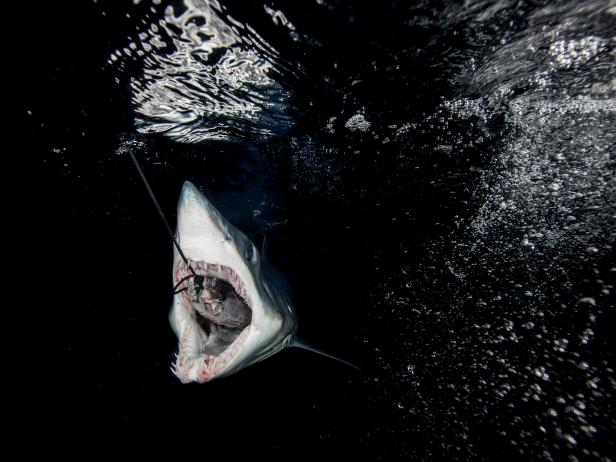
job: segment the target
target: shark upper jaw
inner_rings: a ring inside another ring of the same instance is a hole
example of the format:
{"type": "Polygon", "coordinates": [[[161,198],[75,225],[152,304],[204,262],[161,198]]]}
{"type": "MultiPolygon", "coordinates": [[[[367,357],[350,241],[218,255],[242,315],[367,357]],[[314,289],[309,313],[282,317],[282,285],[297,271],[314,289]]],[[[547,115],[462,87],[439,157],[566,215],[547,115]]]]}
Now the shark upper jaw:
{"type": "MultiPolygon", "coordinates": [[[[220,339],[214,335],[214,325],[209,332],[203,327],[197,311],[192,307],[186,291],[175,295],[170,314],[170,322],[179,340],[177,359],[172,370],[182,382],[205,382],[231,374],[249,365],[267,358],[287,346],[295,330],[295,318],[290,302],[283,293],[277,291],[274,284],[269,284],[263,269],[259,252],[248,238],[226,220],[192,183],[185,181],[178,204],[177,240],[185,256],[198,274],[222,279],[229,283],[248,305],[251,311],[250,323],[220,352],[221,347],[211,348],[220,339]]],[[[173,279],[175,284],[190,272],[178,251],[174,249],[173,279]]]]}

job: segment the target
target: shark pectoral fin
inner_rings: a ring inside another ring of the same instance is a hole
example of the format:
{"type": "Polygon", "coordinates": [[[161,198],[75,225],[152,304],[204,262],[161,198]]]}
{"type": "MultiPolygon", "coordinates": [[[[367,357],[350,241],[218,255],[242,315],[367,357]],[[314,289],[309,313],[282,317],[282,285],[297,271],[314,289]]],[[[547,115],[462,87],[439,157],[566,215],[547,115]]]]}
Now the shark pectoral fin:
{"type": "Polygon", "coordinates": [[[359,367],[347,361],[333,355],[329,354],[306,343],[294,337],[289,341],[289,347],[294,347],[304,349],[332,359],[347,365],[359,371],[362,371],[359,367]]]}

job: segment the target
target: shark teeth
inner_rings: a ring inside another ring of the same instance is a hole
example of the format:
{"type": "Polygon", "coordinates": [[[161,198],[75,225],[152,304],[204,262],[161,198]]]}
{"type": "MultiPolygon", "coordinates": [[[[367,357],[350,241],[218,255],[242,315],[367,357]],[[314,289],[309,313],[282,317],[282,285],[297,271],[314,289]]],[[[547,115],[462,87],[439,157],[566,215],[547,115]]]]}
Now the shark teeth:
{"type": "Polygon", "coordinates": [[[233,358],[239,353],[250,332],[250,326],[247,326],[227,349],[219,355],[214,355],[205,353],[199,354],[191,350],[190,344],[194,341],[193,334],[193,326],[187,326],[181,337],[180,348],[177,358],[171,369],[172,373],[179,378],[181,382],[186,383],[193,381],[203,383],[220,374],[233,358]]]}
{"type": "MultiPolygon", "coordinates": [[[[185,325],[180,335],[180,342],[178,355],[172,371],[184,384],[193,381],[204,383],[220,374],[240,351],[249,334],[251,325],[247,325],[229,345],[226,349],[218,354],[212,354],[205,351],[205,345],[209,336],[194,320],[185,325]]],[[[237,294],[243,299],[250,309],[252,309],[252,303],[243,282],[236,272],[230,267],[220,264],[189,260],[189,264],[197,274],[221,279],[232,285],[237,294]]],[[[188,267],[184,262],[180,260],[174,272],[175,278],[174,284],[183,278],[192,274],[188,267]]],[[[179,294],[187,307],[192,307],[187,290],[179,294]]]]}

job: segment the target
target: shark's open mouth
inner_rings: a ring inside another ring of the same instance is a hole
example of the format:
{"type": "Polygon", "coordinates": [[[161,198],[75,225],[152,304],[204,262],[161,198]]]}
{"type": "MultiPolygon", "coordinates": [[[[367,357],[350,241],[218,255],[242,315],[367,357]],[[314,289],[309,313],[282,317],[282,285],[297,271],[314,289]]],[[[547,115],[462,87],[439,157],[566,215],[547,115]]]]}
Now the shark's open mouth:
{"type": "Polygon", "coordinates": [[[221,372],[224,367],[236,355],[247,336],[252,318],[252,303],[244,283],[235,271],[228,266],[200,261],[189,261],[196,274],[204,277],[203,287],[198,287],[190,270],[184,262],[180,262],[176,268],[175,281],[186,280],[180,288],[184,290],[180,294],[182,302],[189,310],[191,321],[181,337],[176,373],[181,379],[188,378],[194,379],[193,374],[197,373],[196,381],[205,381],[221,372]]]}

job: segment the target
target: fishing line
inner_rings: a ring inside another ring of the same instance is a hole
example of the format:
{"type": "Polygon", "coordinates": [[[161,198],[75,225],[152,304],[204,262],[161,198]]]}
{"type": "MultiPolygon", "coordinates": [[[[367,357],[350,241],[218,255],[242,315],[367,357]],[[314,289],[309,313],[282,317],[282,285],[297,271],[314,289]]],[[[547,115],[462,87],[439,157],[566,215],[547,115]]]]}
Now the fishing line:
{"type": "Polygon", "coordinates": [[[173,293],[176,294],[185,291],[189,287],[185,287],[179,290],[179,286],[184,282],[192,277],[194,277],[197,294],[200,293],[203,287],[205,277],[197,274],[184,254],[179,244],[176,239],[174,234],[159,203],[156,198],[144,173],[138,161],[131,148],[126,149],[142,180],[148,193],[158,212],[175,246],[184,262],[192,274],[181,279],[173,288],[173,293]]]}

